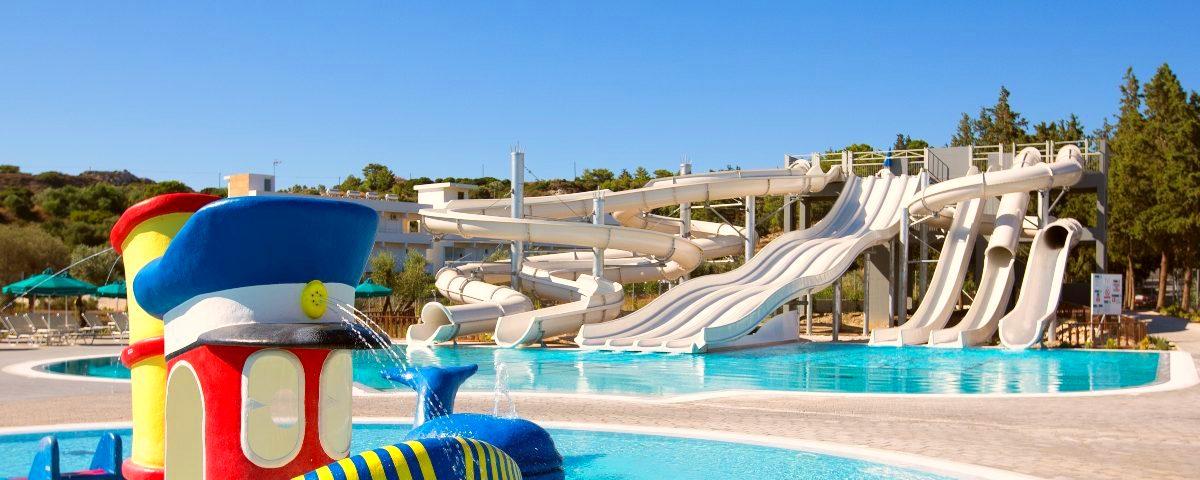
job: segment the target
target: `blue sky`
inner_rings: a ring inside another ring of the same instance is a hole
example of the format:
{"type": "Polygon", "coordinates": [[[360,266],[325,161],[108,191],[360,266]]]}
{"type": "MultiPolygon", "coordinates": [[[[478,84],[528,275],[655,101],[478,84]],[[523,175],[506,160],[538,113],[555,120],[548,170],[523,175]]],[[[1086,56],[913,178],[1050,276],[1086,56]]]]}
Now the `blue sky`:
{"type": "Polygon", "coordinates": [[[859,141],[886,147],[900,131],[939,145],[947,142],[960,115],[994,101],[1000,84],[1012,90],[1014,106],[1030,120],[1053,120],[1076,112],[1090,130],[1116,111],[1117,86],[1127,65],[1147,79],[1161,62],[1169,62],[1188,88],[1200,88],[1200,35],[1194,31],[1200,2],[1002,2],[990,6],[974,2],[602,2],[325,2],[5,2],[0,5],[0,162],[20,165],[25,171],[123,169],[156,179],[180,179],[197,188],[216,185],[221,174],[243,171],[268,172],[277,158],[279,183],[331,184],[369,162],[386,163],[402,176],[506,176],[508,146],[520,140],[536,177],[570,177],[574,168],[673,168],[685,154],[702,170],[732,164],[748,168],[777,165],[787,152],[807,152],[859,141]]]}

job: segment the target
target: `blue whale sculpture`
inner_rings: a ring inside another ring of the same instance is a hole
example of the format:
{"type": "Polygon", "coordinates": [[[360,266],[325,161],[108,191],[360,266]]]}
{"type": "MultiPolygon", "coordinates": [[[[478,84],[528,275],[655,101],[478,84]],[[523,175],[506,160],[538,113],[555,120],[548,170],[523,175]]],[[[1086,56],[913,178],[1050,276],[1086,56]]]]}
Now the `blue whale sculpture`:
{"type": "Polygon", "coordinates": [[[406,440],[418,440],[431,438],[460,437],[481,441],[494,446],[513,459],[519,467],[522,477],[528,480],[564,480],[563,460],[548,432],[533,422],[517,418],[503,418],[490,415],[470,413],[453,413],[454,401],[460,386],[478,370],[478,364],[458,367],[424,367],[386,370],[381,374],[387,379],[405,384],[417,392],[417,402],[413,429],[406,435],[406,440]]]}

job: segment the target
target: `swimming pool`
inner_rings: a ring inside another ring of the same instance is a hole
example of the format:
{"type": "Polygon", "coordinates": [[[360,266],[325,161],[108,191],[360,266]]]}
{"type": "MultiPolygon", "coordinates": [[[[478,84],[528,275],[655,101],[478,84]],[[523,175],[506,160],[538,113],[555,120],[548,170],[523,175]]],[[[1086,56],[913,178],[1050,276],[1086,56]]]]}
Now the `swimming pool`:
{"type": "MultiPolygon", "coordinates": [[[[480,372],[466,383],[464,391],[493,391],[497,365],[503,365],[509,391],[664,396],[728,390],[764,390],[839,393],[965,394],[1083,392],[1127,388],[1155,383],[1166,362],[1164,355],[1152,352],[1056,350],[1030,350],[1017,352],[991,348],[957,349],[870,347],[861,344],[807,343],[694,355],[588,351],[558,348],[507,349],[488,347],[439,347],[431,350],[396,346],[398,354],[414,365],[447,365],[480,364],[480,372]]],[[[127,379],[129,373],[111,359],[84,359],[45,366],[50,371],[127,379]]],[[[382,390],[407,388],[392,385],[377,374],[388,357],[377,353],[357,352],[355,359],[355,380],[364,386],[382,390]]]]}
{"type": "MultiPolygon", "coordinates": [[[[738,478],[779,479],[838,478],[935,480],[949,478],[922,471],[826,454],[755,445],[708,440],[640,434],[558,429],[549,429],[562,456],[569,480],[658,480],[664,478],[738,478]]],[[[0,435],[0,478],[25,475],[38,440],[47,433],[0,435]]],[[[81,431],[55,432],[59,439],[64,471],[86,468],[102,430],[81,431]]],[[[409,425],[390,423],[361,423],[354,426],[352,451],[357,452],[400,441],[409,425]]],[[[129,444],[129,429],[116,430],[123,436],[125,445],[129,444]]]]}

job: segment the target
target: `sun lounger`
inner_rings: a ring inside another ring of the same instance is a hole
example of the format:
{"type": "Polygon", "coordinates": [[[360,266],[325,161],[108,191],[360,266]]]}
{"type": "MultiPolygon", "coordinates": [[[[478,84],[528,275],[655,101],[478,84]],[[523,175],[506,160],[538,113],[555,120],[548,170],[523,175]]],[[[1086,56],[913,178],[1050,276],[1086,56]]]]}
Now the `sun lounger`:
{"type": "Polygon", "coordinates": [[[28,313],[24,316],[34,328],[39,343],[43,343],[49,345],[62,340],[62,333],[58,330],[53,328],[50,323],[50,315],[45,313],[28,313]]]}
{"type": "Polygon", "coordinates": [[[113,319],[114,331],[114,335],[116,338],[124,340],[129,338],[129,323],[128,314],[124,312],[114,312],[109,315],[113,319]]]}
{"type": "Polygon", "coordinates": [[[83,319],[86,326],[81,329],[90,339],[90,343],[94,343],[95,339],[100,338],[106,338],[119,339],[119,335],[114,335],[114,329],[104,317],[105,314],[101,312],[84,312],[83,319]]]}
{"type": "Polygon", "coordinates": [[[4,317],[5,325],[9,332],[5,339],[12,343],[17,343],[26,342],[32,344],[37,343],[37,335],[36,330],[24,315],[12,315],[4,317]]]}

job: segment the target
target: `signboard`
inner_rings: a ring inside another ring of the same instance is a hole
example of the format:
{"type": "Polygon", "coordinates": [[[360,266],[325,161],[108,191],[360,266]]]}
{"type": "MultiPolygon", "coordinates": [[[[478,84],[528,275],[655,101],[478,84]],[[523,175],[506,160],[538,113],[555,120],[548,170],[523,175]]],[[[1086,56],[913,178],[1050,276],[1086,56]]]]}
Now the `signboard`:
{"type": "Polygon", "coordinates": [[[1123,277],[1119,274],[1091,274],[1091,315],[1095,316],[1104,315],[1118,315],[1122,312],[1123,300],[1123,277]]]}

